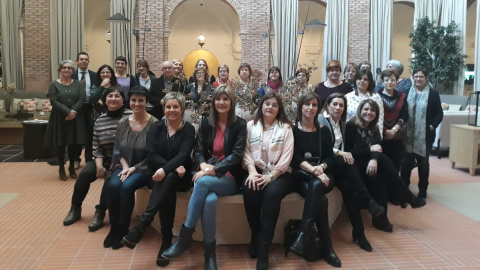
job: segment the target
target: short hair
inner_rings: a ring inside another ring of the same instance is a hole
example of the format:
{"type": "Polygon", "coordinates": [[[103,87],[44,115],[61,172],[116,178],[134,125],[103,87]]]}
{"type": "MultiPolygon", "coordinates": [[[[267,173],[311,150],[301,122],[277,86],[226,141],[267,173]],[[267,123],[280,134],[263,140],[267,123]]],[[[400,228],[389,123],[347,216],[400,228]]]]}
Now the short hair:
{"type": "Polygon", "coordinates": [[[142,59],[143,60],[139,60],[137,63],[137,66],[142,66],[146,68],[148,70],[150,69],[149,65],[147,61],[142,59]]]}
{"type": "Polygon", "coordinates": [[[419,67],[415,68],[412,72],[412,77],[413,77],[415,73],[420,72],[422,72],[425,76],[427,80],[428,78],[428,71],[423,67],[419,67]]]}
{"type": "Polygon", "coordinates": [[[356,86],[356,81],[360,79],[362,75],[367,75],[367,76],[369,83],[367,90],[372,95],[375,87],[375,81],[373,78],[373,76],[370,70],[366,69],[361,69],[355,76],[355,89],[357,96],[358,94],[358,90],[356,86]]]}
{"type": "Polygon", "coordinates": [[[180,105],[182,114],[182,119],[184,116],[186,107],[185,102],[185,96],[182,94],[178,92],[171,91],[166,94],[162,100],[161,104],[163,104],[164,110],[165,111],[166,102],[169,100],[173,100],[171,99],[177,100],[180,105]]]}
{"type": "Polygon", "coordinates": [[[80,55],[86,55],[89,60],[89,56],[88,53],[87,53],[83,51],[81,53],[80,51],[77,55],[76,61],[77,59],[77,62],[80,58],[80,55]]]}
{"type": "Polygon", "coordinates": [[[101,96],[101,99],[105,107],[106,105],[106,99],[107,95],[113,92],[118,91],[121,96],[123,100],[122,104],[124,104],[126,98],[124,93],[120,86],[121,85],[114,85],[116,86],[112,86],[106,89],[105,93],[101,96]]]}
{"type": "Polygon", "coordinates": [[[75,70],[75,63],[71,60],[63,60],[59,63],[58,72],[60,72],[61,71],[65,63],[66,64],[71,64],[72,68],[72,71],[75,70]]]}
{"type": "Polygon", "coordinates": [[[207,69],[205,68],[199,67],[201,68],[197,67],[194,69],[193,76],[193,77],[196,83],[197,79],[196,78],[197,72],[202,71],[204,72],[204,79],[205,83],[207,83],[208,85],[209,81],[210,75],[207,69]]]}
{"type": "Polygon", "coordinates": [[[369,61],[363,61],[361,62],[360,62],[358,66],[359,66],[359,68],[360,70],[363,65],[367,65],[371,68],[372,65],[371,64],[369,61]]]}
{"type": "Polygon", "coordinates": [[[270,81],[270,74],[275,71],[279,72],[279,81],[283,83],[283,79],[281,73],[280,68],[276,66],[272,66],[274,67],[270,67],[268,71],[268,79],[266,80],[270,81]]]}
{"type": "Polygon", "coordinates": [[[287,78],[286,82],[290,82],[288,81],[294,80],[297,85],[298,85],[299,81],[297,77],[295,76],[291,76],[287,78]]]}
{"type": "Polygon", "coordinates": [[[97,87],[101,85],[102,81],[103,81],[100,76],[103,69],[106,68],[110,71],[111,75],[110,82],[111,86],[116,86],[117,84],[117,79],[115,73],[113,69],[110,65],[104,64],[98,69],[96,79],[96,85],[97,87]]]}
{"type": "Polygon", "coordinates": [[[303,68],[301,68],[297,70],[294,74],[295,77],[298,76],[299,73],[304,73],[306,77],[306,81],[308,82],[310,78],[310,74],[307,69],[303,68]]]}
{"type": "Polygon", "coordinates": [[[342,70],[340,62],[336,60],[330,60],[326,66],[326,72],[328,72],[332,70],[337,68],[341,71],[342,70]]]}
{"type": "Polygon", "coordinates": [[[320,112],[321,105],[321,101],[317,94],[311,91],[307,91],[302,95],[300,97],[297,104],[297,112],[295,121],[297,122],[301,122],[303,117],[302,108],[303,105],[308,101],[313,100],[311,99],[316,99],[317,101],[318,106],[317,111],[314,118],[314,123],[317,128],[319,127],[318,119],[318,115],[320,112]]]}
{"type": "Polygon", "coordinates": [[[219,66],[217,70],[217,75],[219,73],[221,68],[225,68],[229,74],[229,69],[228,65],[224,64],[222,64],[220,65],[219,66]]]}
{"type": "Polygon", "coordinates": [[[344,102],[344,110],[341,116],[341,120],[344,121],[346,121],[347,109],[347,100],[344,94],[338,93],[332,93],[332,94],[328,96],[324,104],[323,105],[322,112],[327,112],[328,114],[328,107],[331,103],[333,99],[338,98],[342,99],[344,102]]]}
{"type": "Polygon", "coordinates": [[[128,62],[127,59],[123,56],[117,56],[115,59],[114,63],[116,63],[118,61],[124,61],[127,66],[128,62]]]}
{"type": "Polygon", "coordinates": [[[399,79],[399,75],[394,70],[388,69],[386,69],[382,71],[381,75],[381,79],[383,82],[384,78],[385,78],[389,77],[393,75],[394,75],[397,81],[399,79]]]}
{"type": "Polygon", "coordinates": [[[262,124],[262,126],[264,125],[263,114],[262,108],[264,103],[269,99],[274,98],[276,99],[279,107],[278,112],[276,116],[276,120],[279,121],[280,125],[287,124],[291,125],[291,123],[284,109],[283,102],[281,96],[277,93],[273,91],[272,91],[268,93],[260,100],[258,108],[254,118],[254,124],[258,124],[256,123],[260,120],[262,124]]]}
{"type": "Polygon", "coordinates": [[[195,67],[196,68],[197,68],[200,61],[202,61],[206,64],[205,65],[206,70],[209,70],[208,66],[207,61],[203,59],[200,59],[196,62],[195,67]]]}
{"type": "Polygon", "coordinates": [[[359,70],[359,66],[354,63],[351,62],[346,65],[345,66],[343,73],[344,75],[347,71],[348,70],[354,69],[356,72],[357,74],[359,70]]]}
{"type": "Polygon", "coordinates": [[[398,77],[403,73],[404,69],[404,65],[398,60],[397,60],[391,59],[393,60],[388,61],[386,66],[390,65],[394,66],[397,71],[398,69],[398,74],[397,79],[398,81],[398,77]]]}
{"type": "Polygon", "coordinates": [[[172,61],[170,61],[166,60],[168,61],[163,61],[161,64],[161,69],[165,68],[164,67],[164,64],[167,63],[171,64],[173,68],[173,64],[172,61]]]}
{"type": "Polygon", "coordinates": [[[238,75],[240,75],[240,70],[245,67],[248,69],[249,73],[249,79],[252,75],[252,69],[250,65],[251,64],[245,63],[241,63],[237,71],[238,75]]]}
{"type": "Polygon", "coordinates": [[[135,85],[129,89],[128,94],[129,99],[130,99],[132,95],[136,94],[137,95],[143,95],[148,103],[148,89],[140,85],[135,85]]]}
{"type": "Polygon", "coordinates": [[[179,59],[171,59],[173,60],[169,61],[173,63],[178,62],[183,66],[182,60],[181,62],[179,59]]]}
{"type": "Polygon", "coordinates": [[[378,126],[377,125],[380,113],[379,112],[379,107],[376,101],[372,99],[365,99],[363,100],[362,100],[357,108],[356,116],[351,120],[358,126],[363,127],[363,119],[361,117],[361,112],[364,106],[368,103],[376,114],[375,118],[371,121],[368,127],[364,127],[365,128],[373,131],[378,130],[378,126]]]}
{"type": "Polygon", "coordinates": [[[210,118],[209,118],[211,126],[215,126],[217,121],[219,120],[218,113],[215,108],[215,100],[221,96],[223,94],[225,94],[230,100],[231,104],[227,119],[227,126],[231,125],[236,119],[235,110],[235,95],[233,90],[229,85],[225,84],[223,84],[214,89],[212,95],[211,99],[210,112],[210,118]]]}

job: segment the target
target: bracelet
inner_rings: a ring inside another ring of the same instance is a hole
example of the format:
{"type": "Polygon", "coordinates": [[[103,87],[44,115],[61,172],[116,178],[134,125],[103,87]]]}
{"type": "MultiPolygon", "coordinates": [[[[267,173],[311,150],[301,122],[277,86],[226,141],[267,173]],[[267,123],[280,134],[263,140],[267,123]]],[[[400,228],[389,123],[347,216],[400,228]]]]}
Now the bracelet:
{"type": "Polygon", "coordinates": [[[272,175],[274,174],[270,174],[269,176],[271,181],[274,181],[275,179],[276,178],[272,175]]]}
{"type": "Polygon", "coordinates": [[[327,170],[328,167],[326,163],[324,163],[320,164],[320,165],[324,171],[327,170]]]}

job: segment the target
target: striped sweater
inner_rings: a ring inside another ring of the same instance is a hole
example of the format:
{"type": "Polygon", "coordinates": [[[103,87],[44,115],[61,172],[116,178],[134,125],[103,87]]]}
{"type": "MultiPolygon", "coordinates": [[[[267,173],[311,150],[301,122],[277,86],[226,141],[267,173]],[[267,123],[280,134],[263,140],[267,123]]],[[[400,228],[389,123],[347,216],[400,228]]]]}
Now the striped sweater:
{"type": "Polygon", "coordinates": [[[117,126],[120,119],[127,116],[131,115],[133,113],[130,109],[125,109],[122,116],[121,114],[119,117],[110,117],[105,113],[99,116],[95,123],[93,135],[93,140],[92,144],[93,152],[93,156],[96,158],[103,158],[103,163],[105,168],[110,168],[111,163],[113,154],[113,150],[115,139],[115,135],[117,126]]]}

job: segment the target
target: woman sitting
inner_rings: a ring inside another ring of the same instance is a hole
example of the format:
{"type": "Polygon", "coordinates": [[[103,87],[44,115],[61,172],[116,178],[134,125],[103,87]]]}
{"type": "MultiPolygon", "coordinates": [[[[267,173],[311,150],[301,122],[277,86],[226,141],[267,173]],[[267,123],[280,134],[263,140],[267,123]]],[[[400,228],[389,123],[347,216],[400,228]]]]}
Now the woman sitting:
{"type": "Polygon", "coordinates": [[[178,257],[191,247],[193,240],[192,235],[200,217],[202,220],[202,231],[204,236],[205,256],[205,269],[217,269],[216,258],[216,211],[218,196],[230,196],[237,193],[243,176],[243,171],[239,166],[245,150],[246,130],[245,120],[236,117],[234,111],[235,100],[233,90],[228,86],[224,85],[215,89],[212,96],[210,117],[203,118],[198,132],[197,143],[195,150],[194,161],[195,174],[193,175],[194,189],[189,202],[186,221],[182,227],[176,243],[164,252],[162,256],[167,259],[172,259],[178,257]]]}
{"type": "Polygon", "coordinates": [[[258,257],[256,269],[268,269],[269,248],[272,241],[282,199],[295,189],[295,180],[292,178],[290,164],[293,154],[294,140],[290,122],[284,110],[282,101],[278,93],[272,91],[265,95],[260,102],[255,118],[247,124],[248,133],[245,154],[243,158],[243,167],[248,170],[248,174],[242,186],[247,217],[251,231],[251,240],[249,248],[249,254],[252,259],[258,257]]]}
{"type": "MultiPolygon", "coordinates": [[[[373,194],[377,194],[374,199],[387,210],[387,189],[396,191],[396,194],[390,194],[395,200],[401,203],[408,203],[414,208],[423,207],[426,203],[424,199],[419,197],[415,197],[400,178],[397,171],[390,158],[382,153],[382,149],[380,145],[381,139],[377,124],[379,108],[376,102],[371,99],[364,99],[359,105],[357,112],[357,116],[346,124],[345,139],[345,151],[351,152],[355,160],[355,164],[370,190],[373,194]]],[[[388,232],[392,232],[392,227],[385,214],[373,220],[373,225],[379,229],[388,232]]]]}
{"type": "Polygon", "coordinates": [[[120,120],[118,124],[115,139],[112,162],[110,170],[111,174],[107,189],[108,195],[107,201],[109,213],[109,218],[111,225],[111,229],[104,242],[104,247],[116,249],[123,247],[121,241],[124,235],[128,233],[129,225],[135,202],[135,191],[147,184],[147,157],[146,140],[147,134],[150,128],[157,119],[146,112],[148,90],[141,86],[135,86],[130,89],[130,104],[133,114],[120,120]]]}
{"type": "Polygon", "coordinates": [[[157,259],[157,265],[161,266],[165,266],[169,263],[168,259],[163,258],[161,254],[172,245],[172,230],[175,216],[176,196],[176,191],[191,188],[192,174],[184,168],[191,168],[192,164],[190,154],[193,148],[195,141],[195,131],[193,126],[189,123],[183,120],[185,109],[185,100],[184,96],[176,92],[168,92],[163,100],[165,115],[165,119],[157,122],[151,127],[147,135],[147,139],[146,146],[148,154],[148,167],[149,175],[153,175],[153,186],[149,201],[147,208],[140,218],[140,222],[122,239],[122,243],[132,249],[139,242],[147,228],[152,222],[156,213],[159,212],[161,226],[162,244],[157,259]]]}
{"type": "Polygon", "coordinates": [[[308,243],[308,238],[317,236],[309,234],[316,225],[321,243],[321,251],[314,258],[324,258],[327,263],[336,267],[341,267],[341,262],[333,248],[330,233],[328,214],[328,200],[325,194],[329,193],[333,188],[335,184],[330,172],[334,169],[334,162],[333,147],[330,132],[327,127],[319,125],[317,118],[319,110],[319,98],[314,92],[308,92],[301,96],[298,103],[297,114],[293,131],[295,140],[294,147],[294,153],[291,165],[294,170],[293,175],[297,182],[296,191],[302,195],[305,199],[302,217],[301,231],[296,240],[290,248],[295,253],[309,260],[312,259],[305,257],[311,248],[308,243]]]}
{"type": "MultiPolygon", "coordinates": [[[[93,133],[93,155],[96,160],[87,162],[86,166],[81,172],[75,184],[71,202],[71,208],[63,223],[65,226],[69,226],[81,218],[82,204],[89,190],[91,183],[98,179],[105,179],[106,171],[110,168],[111,164],[117,124],[121,118],[132,114],[132,111],[124,108],[123,104],[125,98],[122,90],[118,87],[110,87],[105,91],[105,95],[102,98],[103,104],[106,104],[108,110],[96,120],[93,133]]],[[[108,178],[104,183],[101,193],[99,204],[95,206],[96,210],[92,222],[88,227],[91,232],[95,231],[103,227],[103,223],[107,206],[107,188],[108,178]]]]}

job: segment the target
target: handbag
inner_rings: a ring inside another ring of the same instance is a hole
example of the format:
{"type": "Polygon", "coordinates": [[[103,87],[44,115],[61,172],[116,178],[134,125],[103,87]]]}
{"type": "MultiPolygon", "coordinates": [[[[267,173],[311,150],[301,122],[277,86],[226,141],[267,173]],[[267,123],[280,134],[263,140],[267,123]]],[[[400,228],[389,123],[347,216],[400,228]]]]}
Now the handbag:
{"type": "Polygon", "coordinates": [[[287,257],[290,250],[290,246],[293,244],[297,237],[301,227],[302,220],[300,219],[291,219],[293,220],[289,220],[284,228],[284,238],[283,245],[285,252],[285,257],[287,257]]]}
{"type": "Polygon", "coordinates": [[[313,219],[311,219],[306,222],[304,228],[301,228],[302,220],[298,219],[289,221],[284,229],[284,242],[285,256],[287,257],[289,250],[291,250],[295,253],[303,258],[308,261],[315,261],[321,258],[321,250],[322,244],[319,237],[317,227],[313,219]],[[294,245],[298,239],[298,246],[294,245]]]}

